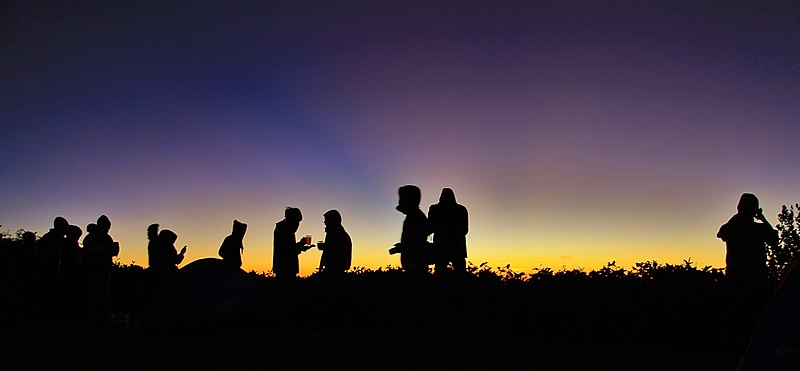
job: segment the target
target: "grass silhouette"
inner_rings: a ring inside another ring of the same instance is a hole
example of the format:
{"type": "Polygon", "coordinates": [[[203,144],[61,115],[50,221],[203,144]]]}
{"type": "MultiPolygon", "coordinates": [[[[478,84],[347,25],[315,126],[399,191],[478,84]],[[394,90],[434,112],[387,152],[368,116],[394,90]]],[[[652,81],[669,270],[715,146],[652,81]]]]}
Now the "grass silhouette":
{"type": "Polygon", "coordinates": [[[374,269],[355,267],[335,281],[317,273],[286,284],[267,272],[249,271],[247,276],[273,304],[270,310],[256,317],[216,319],[159,325],[150,324],[141,316],[152,294],[147,284],[148,270],[138,265],[115,263],[111,272],[108,315],[97,328],[86,330],[79,323],[90,319],[59,313],[44,319],[41,312],[14,295],[12,276],[3,276],[7,301],[2,318],[2,340],[8,355],[5,363],[13,368],[51,368],[55,367],[121,369],[204,369],[220,367],[238,368],[295,369],[327,368],[340,369],[406,369],[431,366],[446,369],[488,369],[507,368],[540,369],[728,369],[736,366],[749,337],[749,329],[731,321],[732,300],[726,291],[723,269],[697,266],[689,258],[678,265],[646,260],[626,269],[612,261],[597,270],[537,268],[527,272],[514,271],[508,265],[493,267],[485,263],[468,265],[465,277],[428,275],[424,282],[411,281],[401,269],[391,266],[374,269]]]}

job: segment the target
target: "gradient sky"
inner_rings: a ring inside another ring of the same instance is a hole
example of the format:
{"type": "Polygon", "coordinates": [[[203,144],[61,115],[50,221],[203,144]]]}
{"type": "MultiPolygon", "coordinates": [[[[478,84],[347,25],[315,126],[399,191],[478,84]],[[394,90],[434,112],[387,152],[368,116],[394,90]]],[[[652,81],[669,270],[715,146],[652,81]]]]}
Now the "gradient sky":
{"type": "MultiPolygon", "coordinates": [[[[215,254],[235,218],[250,224],[245,241],[244,268],[263,272],[271,268],[272,231],[287,205],[302,208],[305,218],[297,235],[312,234],[315,241],[323,238],[322,213],[337,207],[354,242],[354,265],[375,268],[400,262],[386,250],[399,239],[403,215],[395,211],[397,187],[407,183],[421,186],[423,210],[437,201],[441,187],[451,187],[470,212],[469,260],[526,271],[538,266],[594,269],[613,259],[626,268],[642,260],[677,263],[688,257],[701,265],[724,266],[724,245],[714,233],[732,215],[741,192],[755,192],[772,223],[782,204],[800,202],[800,169],[797,165],[800,113],[800,6],[795,2],[466,1],[419,1],[111,2],[2,2],[0,12],[0,229],[46,232],[57,214],[84,228],[102,213],[112,218],[112,236],[121,243],[120,261],[146,265],[146,226],[155,221],[179,234],[178,246],[189,245],[186,262],[215,254]]],[[[309,274],[318,266],[318,250],[301,255],[301,274],[309,274]]]]}

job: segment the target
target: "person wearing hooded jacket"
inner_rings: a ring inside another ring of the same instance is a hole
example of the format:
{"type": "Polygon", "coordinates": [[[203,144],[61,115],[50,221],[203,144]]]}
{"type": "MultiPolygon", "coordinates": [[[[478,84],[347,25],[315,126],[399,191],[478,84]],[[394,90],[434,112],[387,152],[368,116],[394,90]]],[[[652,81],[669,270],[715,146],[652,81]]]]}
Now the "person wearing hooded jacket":
{"type": "Polygon", "coordinates": [[[345,272],[350,269],[352,257],[352,242],[351,238],[342,225],[342,216],[336,209],[330,210],[323,214],[326,234],[324,242],[319,243],[318,249],[322,251],[322,255],[320,261],[320,271],[329,274],[340,274],[345,272]]]}
{"type": "Polygon", "coordinates": [[[109,234],[111,227],[111,220],[105,215],[101,215],[97,220],[96,224],[91,224],[87,226],[87,234],[83,240],[82,256],[86,269],[94,272],[100,275],[107,275],[113,263],[113,257],[119,255],[119,243],[115,242],[109,234]]]}
{"type": "Polygon", "coordinates": [[[44,304],[49,308],[55,304],[55,299],[59,290],[60,278],[60,264],[61,254],[67,243],[66,235],[69,228],[69,223],[64,217],[58,216],[53,220],[53,227],[39,239],[37,246],[37,272],[40,294],[44,304]]]}
{"type": "Polygon", "coordinates": [[[178,269],[177,265],[183,261],[188,246],[184,246],[179,253],[173,244],[177,241],[177,234],[167,229],[159,231],[159,224],[154,223],[147,227],[148,243],[148,260],[149,266],[148,271],[150,275],[151,282],[154,290],[164,285],[169,282],[178,269]]]}
{"type": "Polygon", "coordinates": [[[159,231],[158,238],[158,245],[157,254],[155,259],[151,258],[151,262],[155,264],[150,267],[167,272],[173,273],[178,271],[178,266],[184,259],[184,257],[187,250],[187,246],[184,246],[179,253],[174,245],[178,237],[175,233],[167,229],[159,231]]]}
{"type": "Polygon", "coordinates": [[[452,263],[454,271],[458,273],[463,273],[467,270],[465,260],[467,256],[466,243],[466,235],[468,231],[468,212],[466,207],[457,203],[454,192],[451,188],[443,188],[438,203],[430,206],[428,213],[428,219],[433,235],[435,266],[436,273],[440,274],[446,271],[448,264],[452,263]]]}
{"type": "Polygon", "coordinates": [[[284,212],[284,219],[277,223],[273,235],[273,272],[277,278],[283,279],[296,277],[299,272],[299,255],[315,245],[307,245],[305,238],[297,241],[295,235],[302,220],[302,214],[299,208],[287,207],[284,212]]]}
{"type": "Polygon", "coordinates": [[[233,220],[232,234],[225,238],[220,248],[218,253],[225,263],[237,268],[242,267],[242,259],[241,255],[244,249],[243,242],[247,227],[247,224],[239,222],[238,220],[233,220]]]}

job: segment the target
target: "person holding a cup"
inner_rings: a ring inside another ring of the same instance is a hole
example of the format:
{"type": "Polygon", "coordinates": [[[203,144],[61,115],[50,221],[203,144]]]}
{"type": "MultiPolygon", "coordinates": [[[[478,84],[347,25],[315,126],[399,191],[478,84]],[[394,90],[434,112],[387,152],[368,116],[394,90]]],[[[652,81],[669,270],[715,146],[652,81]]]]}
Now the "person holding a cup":
{"type": "Polygon", "coordinates": [[[339,276],[350,269],[352,257],[352,242],[351,238],[342,225],[342,216],[337,210],[333,209],[323,214],[326,234],[324,242],[320,241],[317,248],[322,251],[320,263],[320,271],[327,276],[339,276]]]}
{"type": "Polygon", "coordinates": [[[299,254],[315,246],[310,241],[310,236],[305,236],[299,240],[296,239],[295,234],[297,232],[302,216],[300,209],[292,207],[286,207],[284,214],[284,219],[276,224],[273,237],[273,272],[277,278],[295,278],[299,272],[299,254]]]}

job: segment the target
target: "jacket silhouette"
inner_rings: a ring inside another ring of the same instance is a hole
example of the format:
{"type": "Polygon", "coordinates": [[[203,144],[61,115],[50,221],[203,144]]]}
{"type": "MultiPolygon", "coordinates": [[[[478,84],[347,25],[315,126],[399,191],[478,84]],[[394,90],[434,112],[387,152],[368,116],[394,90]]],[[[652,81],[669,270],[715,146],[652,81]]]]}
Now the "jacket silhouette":
{"type": "Polygon", "coordinates": [[[113,238],[109,234],[111,223],[107,216],[101,215],[97,220],[96,224],[89,224],[87,227],[87,234],[83,240],[83,247],[81,251],[84,265],[85,279],[89,301],[90,309],[96,316],[100,316],[106,309],[108,302],[108,294],[110,282],[110,270],[113,263],[113,257],[118,255],[119,251],[119,244],[113,241],[113,238]]]}
{"type": "Polygon", "coordinates": [[[53,227],[38,240],[37,247],[37,263],[39,272],[49,276],[57,274],[60,268],[60,257],[62,249],[64,249],[66,242],[66,236],[69,226],[68,221],[64,218],[59,216],[54,219],[53,227]]]}
{"type": "Polygon", "coordinates": [[[439,272],[447,268],[448,263],[452,263],[455,271],[465,271],[465,260],[467,256],[466,243],[466,235],[468,231],[468,212],[466,207],[457,203],[453,190],[449,188],[444,188],[441,193],[439,203],[430,206],[428,214],[428,221],[433,234],[434,256],[436,263],[436,271],[439,272]]]}
{"type": "Polygon", "coordinates": [[[423,274],[427,272],[427,267],[431,259],[427,238],[430,233],[427,219],[419,207],[421,199],[421,192],[419,188],[413,185],[406,185],[399,188],[398,192],[399,198],[397,210],[406,215],[403,224],[400,242],[390,249],[390,253],[401,253],[401,264],[404,270],[412,273],[423,274]]]}
{"type": "Polygon", "coordinates": [[[178,236],[170,230],[164,229],[158,235],[155,253],[150,255],[150,268],[156,271],[171,273],[177,272],[178,268],[177,266],[183,261],[186,250],[186,246],[185,245],[179,253],[173,244],[177,241],[178,236]]]}
{"type": "Polygon", "coordinates": [[[235,267],[240,268],[242,264],[242,260],[241,255],[244,248],[243,243],[243,239],[246,233],[247,225],[236,220],[233,221],[232,233],[224,239],[218,253],[225,263],[235,267]]]}
{"type": "Polygon", "coordinates": [[[302,214],[300,210],[296,208],[288,207],[285,211],[285,218],[276,224],[273,236],[273,272],[277,277],[284,278],[288,278],[295,277],[299,272],[299,254],[307,250],[311,247],[306,245],[305,239],[297,241],[295,237],[296,232],[302,219],[302,214]]]}
{"type": "Polygon", "coordinates": [[[66,235],[69,225],[68,221],[64,218],[59,216],[54,219],[53,227],[39,239],[37,246],[37,272],[39,293],[46,309],[52,309],[58,294],[61,281],[60,262],[60,255],[66,244],[66,235]]]}
{"type": "Polygon", "coordinates": [[[119,244],[115,242],[109,234],[111,223],[107,216],[101,215],[98,219],[96,224],[87,226],[87,234],[84,238],[83,243],[82,256],[84,264],[87,270],[96,271],[107,271],[111,268],[113,261],[113,257],[119,255],[119,244]]]}
{"type": "Polygon", "coordinates": [[[352,257],[352,243],[351,238],[342,225],[342,218],[340,213],[336,210],[330,210],[324,214],[325,231],[326,233],[325,240],[318,247],[322,252],[320,263],[320,270],[324,272],[335,273],[344,272],[350,269],[352,257]]]}
{"type": "Polygon", "coordinates": [[[738,213],[722,226],[716,236],[726,242],[726,275],[730,285],[737,288],[750,287],[762,284],[766,280],[767,272],[766,245],[775,247],[778,243],[778,233],[769,223],[764,216],[755,195],[746,193],[741,196],[737,209],[738,213]]]}
{"type": "Polygon", "coordinates": [[[67,232],[66,239],[61,255],[61,268],[63,277],[65,281],[69,281],[68,284],[75,284],[80,281],[80,277],[82,274],[83,264],[79,242],[79,240],[83,232],[78,226],[70,225],[67,232]]]}
{"type": "Polygon", "coordinates": [[[160,259],[159,247],[160,247],[158,239],[159,229],[159,224],[155,223],[148,226],[147,230],[148,242],[148,266],[152,268],[153,266],[157,266],[160,264],[159,257],[160,259]]]}

